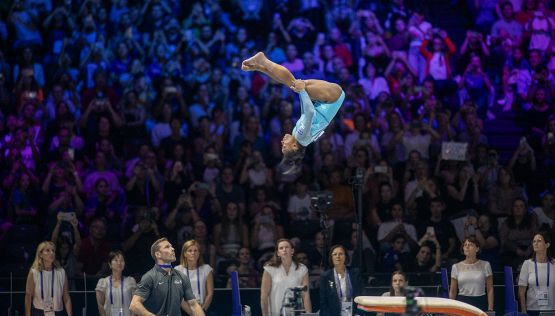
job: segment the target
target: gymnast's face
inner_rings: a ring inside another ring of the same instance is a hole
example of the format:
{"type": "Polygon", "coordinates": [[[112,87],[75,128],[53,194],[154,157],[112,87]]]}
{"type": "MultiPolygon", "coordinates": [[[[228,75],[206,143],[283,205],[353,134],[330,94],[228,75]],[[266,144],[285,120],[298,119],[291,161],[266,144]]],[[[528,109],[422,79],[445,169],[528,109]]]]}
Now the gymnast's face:
{"type": "Polygon", "coordinates": [[[288,152],[295,151],[299,149],[299,145],[295,138],[290,134],[285,134],[281,142],[282,146],[282,153],[284,154],[288,152]]]}

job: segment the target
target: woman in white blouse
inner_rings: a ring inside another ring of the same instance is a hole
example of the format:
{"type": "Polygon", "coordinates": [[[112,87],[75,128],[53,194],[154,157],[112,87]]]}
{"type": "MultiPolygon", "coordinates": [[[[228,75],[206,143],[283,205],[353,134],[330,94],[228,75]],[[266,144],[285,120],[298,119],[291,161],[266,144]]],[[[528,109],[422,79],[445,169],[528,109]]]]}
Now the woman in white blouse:
{"type": "Polygon", "coordinates": [[[214,281],[213,270],[211,266],[204,263],[200,245],[196,240],[189,240],[183,244],[180,259],[180,265],[175,268],[177,270],[183,273],[189,278],[192,290],[196,298],[205,312],[210,307],[214,293],[214,281]]]}
{"type": "Polygon", "coordinates": [[[462,249],[465,256],[464,260],[452,266],[451,277],[451,284],[449,292],[449,298],[458,300],[470,304],[483,310],[493,311],[494,303],[493,280],[492,270],[489,262],[476,259],[480,248],[478,241],[473,237],[465,237],[462,249]]]}
{"type": "Polygon", "coordinates": [[[35,258],[27,278],[25,296],[25,316],[37,315],[56,316],[64,315],[64,308],[68,316],[72,316],[72,304],[69,294],[67,278],[64,270],[56,259],[55,244],[50,241],[42,241],[37,248],[35,258]]]}
{"type": "Polygon", "coordinates": [[[518,283],[519,287],[518,294],[522,313],[526,313],[531,316],[538,316],[542,310],[555,310],[555,292],[552,287],[555,286],[555,262],[550,250],[551,238],[550,234],[544,232],[540,232],[535,235],[532,241],[533,251],[531,258],[525,261],[522,265],[518,283]]]}
{"type": "Polygon", "coordinates": [[[122,273],[125,267],[125,259],[122,252],[118,250],[109,253],[108,260],[108,266],[111,272],[109,276],[99,279],[96,288],[96,296],[97,304],[100,316],[127,316],[132,315],[129,309],[130,302],[136,287],[136,280],[132,277],[124,277],[122,273]]]}
{"type": "Polygon", "coordinates": [[[292,242],[287,239],[279,239],[276,243],[274,254],[272,258],[264,267],[261,285],[261,307],[263,316],[279,316],[281,311],[282,303],[285,303],[284,297],[292,291],[288,290],[295,287],[306,287],[306,291],[302,291],[302,298],[305,311],[310,314],[312,310],[309,292],[309,283],[308,268],[304,265],[297,262],[293,257],[294,249],[292,242]]]}

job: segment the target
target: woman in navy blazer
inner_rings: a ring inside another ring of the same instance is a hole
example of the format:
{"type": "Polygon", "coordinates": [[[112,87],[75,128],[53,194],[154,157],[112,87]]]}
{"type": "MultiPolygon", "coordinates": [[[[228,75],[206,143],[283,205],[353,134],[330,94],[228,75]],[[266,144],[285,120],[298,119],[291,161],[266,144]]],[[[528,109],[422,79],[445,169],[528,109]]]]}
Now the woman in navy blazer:
{"type": "Polygon", "coordinates": [[[352,315],[353,309],[353,298],[360,295],[362,290],[361,277],[358,269],[346,267],[347,255],[346,249],[341,245],[335,245],[331,247],[329,255],[329,263],[332,268],[324,272],[320,278],[320,316],[339,316],[352,315]]]}

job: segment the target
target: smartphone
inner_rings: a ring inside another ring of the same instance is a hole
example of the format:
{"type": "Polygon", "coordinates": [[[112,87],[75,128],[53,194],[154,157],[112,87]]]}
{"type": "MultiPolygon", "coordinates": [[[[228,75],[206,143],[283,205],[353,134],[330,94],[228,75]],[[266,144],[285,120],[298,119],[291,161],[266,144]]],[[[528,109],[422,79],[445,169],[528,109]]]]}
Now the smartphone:
{"type": "Polygon", "coordinates": [[[259,219],[260,224],[267,224],[271,223],[271,217],[267,215],[261,215],[260,214],[259,219]]]}
{"type": "Polygon", "coordinates": [[[73,161],[74,161],[75,157],[75,149],[71,148],[69,148],[68,151],[69,158],[73,161]]]}
{"type": "Polygon", "coordinates": [[[165,92],[168,93],[177,93],[177,88],[174,86],[169,86],[165,88],[165,92]]]}
{"type": "Polygon", "coordinates": [[[77,217],[75,212],[61,212],[60,214],[62,221],[65,221],[70,222],[77,217]]]}
{"type": "Polygon", "coordinates": [[[468,227],[468,234],[470,235],[474,235],[476,234],[476,230],[474,226],[472,225],[468,227]]]}
{"type": "Polygon", "coordinates": [[[209,185],[206,183],[202,182],[197,184],[197,189],[203,189],[207,190],[209,189],[209,185]]]}
{"type": "Polygon", "coordinates": [[[426,234],[429,234],[431,236],[435,236],[435,228],[432,226],[428,226],[426,230],[426,234]]]}
{"type": "Polygon", "coordinates": [[[206,160],[218,160],[218,155],[216,154],[211,153],[207,153],[205,154],[206,160]]]}
{"type": "Polygon", "coordinates": [[[387,173],[387,170],[388,168],[384,166],[375,166],[374,168],[374,172],[377,173],[387,173]]]}

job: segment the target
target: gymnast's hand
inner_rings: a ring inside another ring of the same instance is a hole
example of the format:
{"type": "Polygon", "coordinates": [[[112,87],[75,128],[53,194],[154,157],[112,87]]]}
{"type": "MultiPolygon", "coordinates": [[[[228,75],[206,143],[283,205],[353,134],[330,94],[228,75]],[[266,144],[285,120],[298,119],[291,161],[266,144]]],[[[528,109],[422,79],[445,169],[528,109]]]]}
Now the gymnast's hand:
{"type": "Polygon", "coordinates": [[[290,88],[297,93],[299,93],[306,88],[306,83],[302,80],[296,79],[293,84],[290,88]]]}

